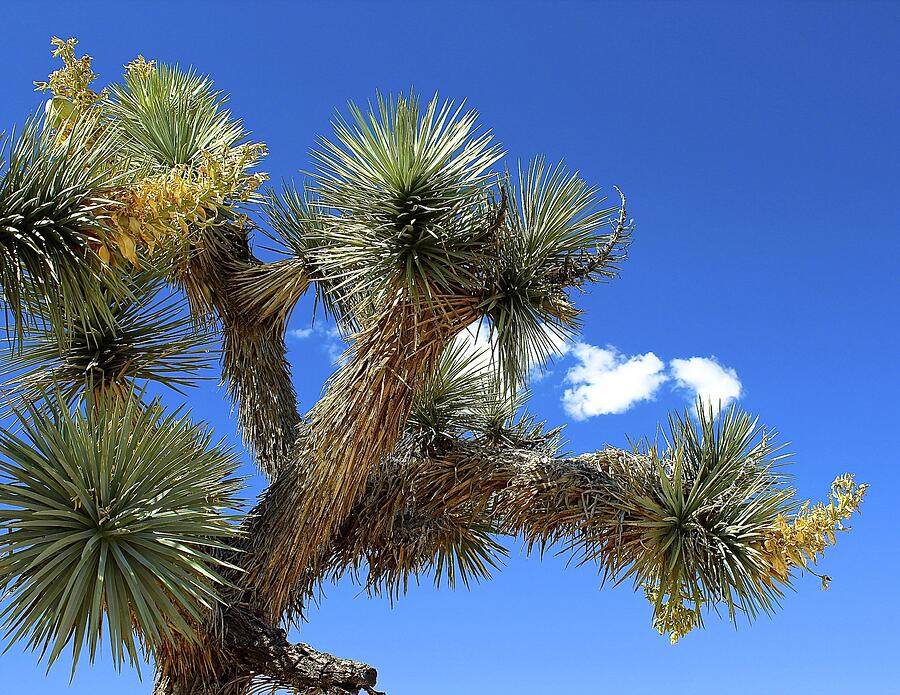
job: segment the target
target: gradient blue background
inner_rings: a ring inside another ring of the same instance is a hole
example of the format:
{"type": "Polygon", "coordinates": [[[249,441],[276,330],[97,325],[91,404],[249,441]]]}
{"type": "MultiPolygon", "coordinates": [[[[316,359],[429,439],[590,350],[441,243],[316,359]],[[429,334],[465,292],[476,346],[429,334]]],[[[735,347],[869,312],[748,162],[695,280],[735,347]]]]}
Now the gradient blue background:
{"type": "MultiPolygon", "coordinates": [[[[323,649],[377,665],[381,686],[393,695],[481,693],[900,693],[898,514],[898,298],[900,5],[869,3],[408,3],[342,4],[154,2],[133,3],[7,3],[0,52],[0,127],[7,129],[41,104],[30,84],[56,67],[49,57],[49,36],[77,36],[103,79],[113,80],[137,53],[162,61],[196,65],[232,96],[232,108],[271,149],[268,168],[276,181],[308,166],[308,151],[338,105],[405,88],[467,99],[510,152],[510,162],[539,153],[563,160],[606,189],[616,183],[626,191],[639,229],[621,279],[584,297],[586,343],[615,345],[627,355],[652,351],[663,358],[712,355],[736,370],[746,389],[741,402],[791,439],[800,494],[819,498],[836,474],[849,470],[873,485],[862,516],[820,567],[835,579],[827,594],[814,577],[802,577],[777,616],[737,630],[712,615],[708,627],[673,647],[650,628],[650,606],[627,587],[602,589],[592,567],[568,568],[559,557],[524,558],[515,544],[506,570],[470,592],[434,591],[427,581],[391,608],[385,600],[367,600],[350,582],[335,586],[296,637],[323,649]]],[[[107,662],[82,667],[67,691],[68,667],[62,662],[46,677],[34,657],[15,648],[0,658],[0,691],[24,693],[150,693],[152,672],[116,674],[107,662]]],[[[582,451],[651,432],[668,407],[683,407],[684,398],[664,388],[656,401],[567,427],[571,450],[582,451]]],[[[317,341],[291,341],[294,378],[305,408],[314,402],[331,365],[317,341]]],[[[566,419],[559,402],[565,361],[537,386],[533,408],[556,424],[566,419]]],[[[196,412],[232,439],[235,427],[221,394],[209,385],[196,398],[196,412]]],[[[295,328],[309,325],[310,304],[304,301],[291,322],[295,328]]]]}

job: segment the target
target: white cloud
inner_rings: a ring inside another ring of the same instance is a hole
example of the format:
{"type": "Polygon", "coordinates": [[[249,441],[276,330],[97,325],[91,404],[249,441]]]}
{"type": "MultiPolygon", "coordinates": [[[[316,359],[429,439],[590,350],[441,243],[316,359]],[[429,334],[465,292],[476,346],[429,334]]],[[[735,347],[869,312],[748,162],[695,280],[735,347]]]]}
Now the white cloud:
{"type": "Polygon", "coordinates": [[[313,337],[319,338],[318,343],[321,350],[327,354],[331,362],[337,363],[344,352],[346,348],[346,343],[337,326],[318,323],[305,328],[292,329],[287,333],[292,337],[299,340],[304,340],[313,337]]]}
{"type": "MultiPolygon", "coordinates": [[[[473,355],[472,369],[480,370],[497,368],[497,353],[496,334],[492,335],[489,324],[485,321],[476,321],[458,334],[455,340],[469,353],[473,355]]],[[[550,327],[545,325],[544,329],[551,348],[550,359],[568,354],[571,349],[571,344],[554,332],[550,327]]],[[[540,365],[532,364],[527,380],[536,383],[552,373],[544,370],[540,365]]]]}
{"type": "Polygon", "coordinates": [[[670,363],[671,372],[675,380],[675,387],[691,392],[693,400],[699,397],[703,399],[704,403],[710,403],[716,408],[721,401],[722,408],[740,396],[742,390],[742,386],[735,370],[721,365],[715,358],[692,357],[687,359],[673,359],[670,363]]]}
{"type": "Polygon", "coordinates": [[[471,368],[475,371],[481,371],[487,369],[494,361],[496,350],[496,342],[490,334],[490,329],[486,322],[474,322],[456,336],[455,341],[467,355],[472,355],[471,368]]]}
{"type": "Polygon", "coordinates": [[[653,399],[657,390],[668,378],[664,373],[665,363],[652,352],[630,357],[623,356],[612,346],[605,349],[584,343],[576,343],[569,351],[579,362],[567,371],[566,380],[572,387],[565,390],[562,400],[566,412],[578,421],[597,415],[623,413],[639,401],[653,399]]]}

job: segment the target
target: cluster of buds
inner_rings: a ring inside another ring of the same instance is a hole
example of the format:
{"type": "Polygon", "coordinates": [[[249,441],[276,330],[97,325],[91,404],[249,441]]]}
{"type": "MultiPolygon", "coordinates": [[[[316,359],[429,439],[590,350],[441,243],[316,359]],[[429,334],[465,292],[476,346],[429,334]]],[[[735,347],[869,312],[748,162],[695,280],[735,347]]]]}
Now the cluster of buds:
{"type": "Polygon", "coordinates": [[[700,619],[698,609],[689,607],[686,603],[691,598],[680,593],[675,596],[671,595],[660,597],[660,587],[650,584],[644,584],[644,590],[645,596],[649,602],[655,606],[653,621],[653,626],[661,636],[668,635],[671,643],[675,644],[684,636],[698,626],[700,619]]]}
{"type": "MultiPolygon", "coordinates": [[[[786,582],[792,567],[801,567],[810,571],[810,565],[815,564],[828,546],[836,543],[836,532],[849,530],[843,523],[858,511],[868,488],[866,484],[858,485],[851,474],[845,474],[834,480],[828,502],[812,505],[808,500],[790,519],[780,515],[767,534],[763,544],[765,556],[769,563],[772,576],[780,582],[786,582]]],[[[823,580],[823,589],[828,587],[829,577],[817,574],[823,580]]]]}

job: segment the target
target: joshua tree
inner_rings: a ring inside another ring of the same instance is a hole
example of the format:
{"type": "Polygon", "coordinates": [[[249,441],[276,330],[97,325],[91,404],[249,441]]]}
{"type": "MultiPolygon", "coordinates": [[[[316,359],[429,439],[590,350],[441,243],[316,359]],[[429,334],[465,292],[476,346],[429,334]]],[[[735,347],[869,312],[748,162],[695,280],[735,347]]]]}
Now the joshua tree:
{"type": "Polygon", "coordinates": [[[90,56],[76,57],[74,41],[53,40],[63,66],[37,87],[50,93],[45,110],[5,141],[0,179],[0,271],[9,347],[3,370],[6,429],[0,431],[0,578],[6,590],[0,613],[11,641],[23,640],[51,664],[65,649],[95,657],[103,634],[117,664],[153,657],[158,695],[242,694],[272,687],[298,692],[375,693],[374,668],[288,642],[283,627],[297,621],[322,582],[350,573],[372,593],[403,594],[410,580],[426,574],[451,585],[486,579],[502,557],[504,536],[595,563],[613,581],[631,581],[651,602],[654,627],[674,641],[701,623],[708,608],[723,609],[731,619],[774,611],[784,588],[812,566],[861,501],[866,487],[839,476],[826,504],[800,504],[785,480],[783,457],[772,433],[735,408],[720,412],[701,402],[693,412],[673,415],[656,439],[567,458],[559,454],[559,432],[525,411],[527,376],[579,327],[578,293],[617,274],[633,230],[620,191],[612,208],[577,175],[538,159],[512,173],[502,168],[503,153],[469,110],[416,96],[380,97],[368,111],[352,106],[314,150],[315,170],[300,188],[264,192],[265,175],[254,172],[265,152],[225,108],[225,99],[204,76],[138,58],[126,67],[123,81],[96,93],[90,56]],[[314,408],[300,415],[285,355],[285,323],[299,299],[309,289],[351,344],[314,408]],[[187,389],[216,355],[244,442],[270,483],[250,511],[242,514],[236,454],[183,411],[167,409],[164,387],[187,389]],[[493,348],[487,365],[476,361],[456,337],[478,323],[490,332],[493,348]],[[265,233],[282,251],[282,259],[263,263],[253,255],[251,241],[265,233]]]}

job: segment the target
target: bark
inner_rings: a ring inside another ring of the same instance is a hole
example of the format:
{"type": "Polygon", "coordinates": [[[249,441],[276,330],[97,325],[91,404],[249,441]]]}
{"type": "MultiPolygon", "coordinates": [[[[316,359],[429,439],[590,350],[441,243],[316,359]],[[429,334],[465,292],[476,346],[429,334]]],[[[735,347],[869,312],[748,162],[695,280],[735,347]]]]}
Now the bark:
{"type": "Polygon", "coordinates": [[[278,687],[300,691],[309,690],[319,690],[331,693],[357,693],[361,691],[372,693],[377,677],[377,671],[367,664],[334,656],[317,650],[304,643],[288,643],[285,630],[270,626],[256,613],[237,607],[230,607],[225,612],[224,644],[235,665],[245,673],[257,676],[278,687]]]}
{"type": "Polygon", "coordinates": [[[285,323],[290,310],[308,286],[308,278],[300,264],[288,262],[264,264],[251,254],[246,228],[223,227],[207,234],[197,250],[175,270],[174,279],[187,295],[193,316],[200,322],[217,322],[222,332],[222,375],[228,394],[236,409],[242,437],[260,469],[271,478],[292,460],[293,447],[300,418],[284,341],[285,323]],[[246,288],[272,287],[277,276],[283,277],[278,288],[284,296],[273,299],[266,306],[276,308],[267,312],[257,303],[246,301],[246,288]]]}
{"type": "Polygon", "coordinates": [[[321,652],[306,644],[289,642],[285,631],[268,623],[258,614],[243,606],[227,606],[218,617],[221,623],[216,630],[210,630],[200,647],[181,645],[158,673],[154,695],[246,695],[251,686],[270,688],[305,694],[354,695],[363,692],[375,695],[376,670],[367,664],[321,652]]]}
{"type": "Polygon", "coordinates": [[[430,310],[417,306],[405,290],[396,292],[386,309],[358,334],[345,362],[330,379],[324,395],[311,411],[294,448],[294,460],[289,472],[281,471],[260,506],[260,513],[252,514],[246,528],[250,546],[239,562],[245,572],[241,581],[245,590],[241,598],[274,623],[286,614],[294,618],[292,598],[299,578],[304,577],[338,533],[366,485],[372,471],[391,454],[405,431],[417,384],[432,373],[450,341],[476,318],[477,299],[463,294],[435,298],[435,307],[430,310]]]}

